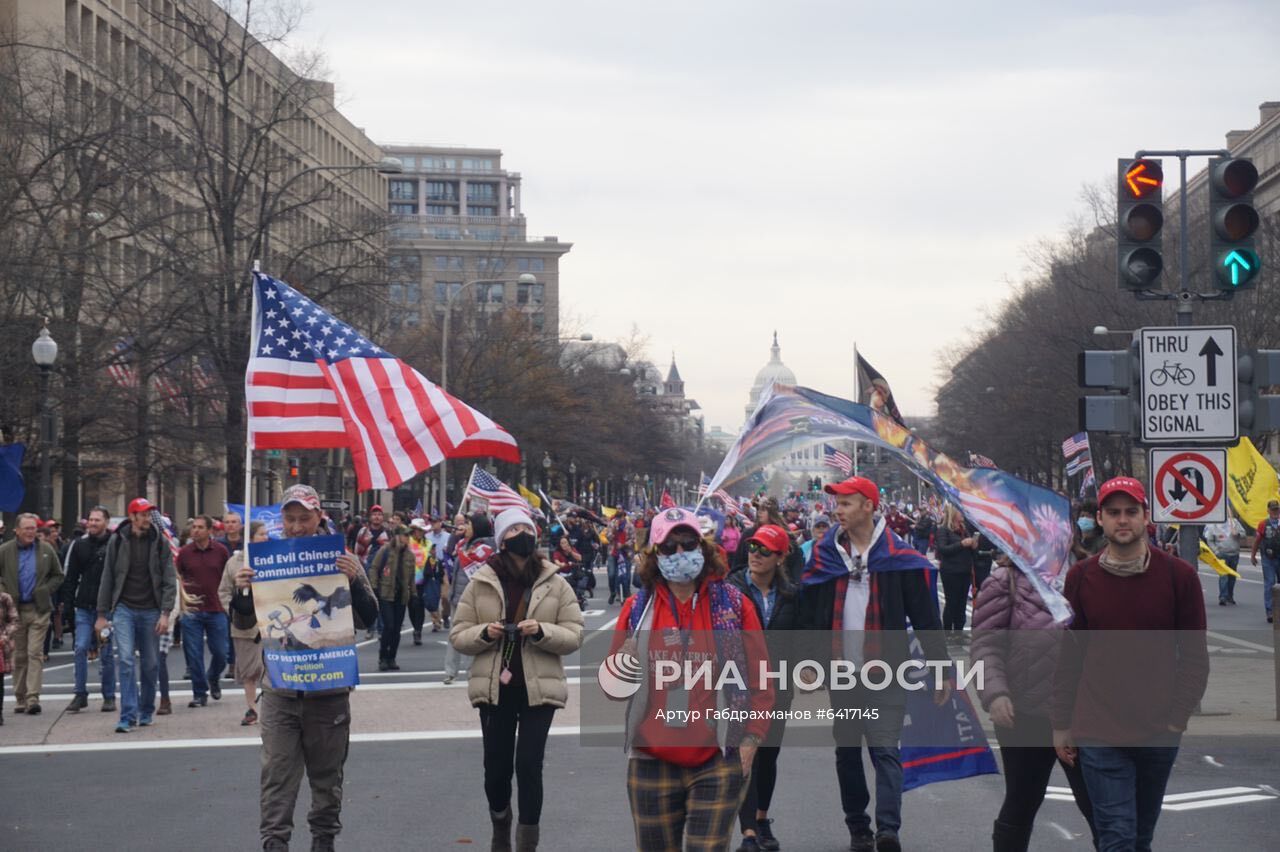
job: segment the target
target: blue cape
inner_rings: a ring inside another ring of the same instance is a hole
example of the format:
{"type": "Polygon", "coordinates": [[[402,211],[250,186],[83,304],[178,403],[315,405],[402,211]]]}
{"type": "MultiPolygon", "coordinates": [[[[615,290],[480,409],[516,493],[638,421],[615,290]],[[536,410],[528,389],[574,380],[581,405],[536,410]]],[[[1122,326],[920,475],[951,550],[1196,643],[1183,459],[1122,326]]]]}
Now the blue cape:
{"type": "MultiPolygon", "coordinates": [[[[867,556],[867,570],[874,573],[925,569],[938,570],[924,555],[911,548],[886,525],[881,535],[877,538],[867,556]]],[[[801,579],[801,586],[818,585],[849,574],[848,568],[838,549],[837,538],[842,529],[837,525],[831,528],[821,541],[812,550],[801,579]]]]}

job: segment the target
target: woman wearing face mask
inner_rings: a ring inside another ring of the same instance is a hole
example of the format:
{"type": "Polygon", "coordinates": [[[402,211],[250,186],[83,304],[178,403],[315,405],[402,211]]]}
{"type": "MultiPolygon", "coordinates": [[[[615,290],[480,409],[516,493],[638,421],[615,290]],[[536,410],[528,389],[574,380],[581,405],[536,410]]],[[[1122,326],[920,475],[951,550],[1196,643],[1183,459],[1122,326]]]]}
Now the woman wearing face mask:
{"type": "Polygon", "coordinates": [[[494,526],[498,550],[471,578],[459,602],[450,633],[450,644],[463,654],[474,655],[468,686],[468,697],[479,710],[483,738],[485,786],[493,828],[491,851],[511,850],[511,804],[513,767],[518,785],[519,822],[516,832],[516,849],[522,852],[537,849],[543,794],[542,769],[545,746],[555,709],[565,706],[568,691],[561,657],[579,650],[584,622],[575,593],[560,575],[557,566],[537,553],[536,527],[528,513],[512,507],[497,516],[494,526]]]}
{"type": "Polygon", "coordinates": [[[1086,500],[1081,505],[1077,516],[1072,547],[1073,559],[1080,560],[1086,559],[1104,549],[1107,543],[1101,529],[1096,522],[1097,508],[1096,501],[1086,500]]]}
{"type": "Polygon", "coordinates": [[[685,509],[665,509],[653,519],[649,546],[641,555],[637,572],[641,588],[625,602],[616,624],[612,651],[632,654],[648,674],[627,707],[628,788],[638,850],[723,850],[729,846],[734,822],[758,746],[769,731],[774,694],[770,684],[761,681],[759,663],[766,655],[757,611],[739,588],[722,579],[726,571],[719,547],[700,535],[698,517],[685,509]],[[694,665],[709,659],[715,672],[732,662],[747,687],[722,677],[719,694],[699,679],[683,690],[683,680],[659,690],[653,677],[659,658],[694,665]],[[745,721],[728,721],[722,741],[709,714],[719,704],[745,721]]]}

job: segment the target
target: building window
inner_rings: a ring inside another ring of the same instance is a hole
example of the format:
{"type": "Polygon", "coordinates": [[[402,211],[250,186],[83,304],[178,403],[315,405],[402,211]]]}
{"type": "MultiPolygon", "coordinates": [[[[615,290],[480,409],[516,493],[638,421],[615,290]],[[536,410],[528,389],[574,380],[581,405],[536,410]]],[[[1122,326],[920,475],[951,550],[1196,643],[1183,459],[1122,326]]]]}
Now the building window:
{"type": "Polygon", "coordinates": [[[455,228],[438,227],[430,229],[430,236],[435,239],[450,240],[456,240],[461,239],[459,229],[455,228]]]}
{"type": "Polygon", "coordinates": [[[404,287],[402,284],[394,283],[389,285],[389,300],[394,304],[403,304],[404,300],[404,287]]]}
{"type": "Polygon", "coordinates": [[[468,183],[467,188],[467,198],[468,202],[485,202],[496,203],[497,199],[497,188],[495,184],[481,183],[468,183]]]}
{"type": "Polygon", "coordinates": [[[481,257],[476,260],[477,271],[483,272],[502,273],[505,268],[505,260],[501,258],[491,258],[481,257]]]}
{"type": "Polygon", "coordinates": [[[494,242],[500,240],[500,229],[494,228],[481,228],[469,233],[470,238],[476,240],[494,242]]]}
{"type": "Polygon", "coordinates": [[[401,162],[404,170],[414,170],[416,167],[415,157],[413,156],[398,155],[397,157],[401,162]]]}
{"type": "Polygon", "coordinates": [[[534,331],[541,332],[545,330],[545,313],[539,312],[531,315],[530,319],[531,325],[534,331]]]}
{"type": "Polygon", "coordinates": [[[468,205],[468,215],[475,216],[487,216],[494,217],[498,215],[496,206],[484,206],[468,205]]]}
{"type": "Polygon", "coordinates": [[[434,256],[434,267],[436,270],[447,271],[451,270],[460,271],[463,269],[463,260],[461,256],[434,256]]]}
{"type": "Polygon", "coordinates": [[[404,303],[408,305],[418,305],[421,300],[421,284],[417,282],[404,283],[404,303]]]}
{"type": "Polygon", "coordinates": [[[544,258],[517,258],[517,268],[519,272],[544,272],[544,258]]]}
{"type": "Polygon", "coordinates": [[[501,282],[494,282],[492,283],[483,283],[476,285],[476,300],[478,304],[490,303],[499,304],[503,302],[504,298],[505,285],[501,282]]]}
{"type": "Polygon", "coordinates": [[[410,180],[390,180],[389,187],[390,198],[394,200],[416,201],[417,197],[417,182],[410,180]]]}
{"type": "Polygon", "coordinates": [[[522,283],[518,284],[517,303],[521,305],[542,305],[544,301],[544,295],[545,293],[544,284],[540,283],[531,284],[522,283]]]}
{"type": "Polygon", "coordinates": [[[394,215],[416,215],[417,211],[417,205],[410,203],[392,203],[390,206],[390,212],[394,215]]]}
{"type": "Polygon", "coordinates": [[[458,201],[458,196],[457,183],[449,181],[428,181],[426,190],[428,200],[437,201],[458,201]]]}
{"type": "Polygon", "coordinates": [[[441,303],[445,302],[457,295],[461,288],[463,282],[459,281],[455,282],[436,281],[435,286],[435,301],[441,303]]]}
{"type": "Polygon", "coordinates": [[[455,213],[455,208],[449,206],[437,204],[428,204],[426,207],[426,211],[428,215],[451,215],[455,213]]]}
{"type": "Polygon", "coordinates": [[[453,170],[456,166],[456,159],[450,158],[431,156],[425,156],[421,158],[422,166],[425,169],[432,169],[453,170]]]}
{"type": "Polygon", "coordinates": [[[393,254],[388,257],[388,268],[391,278],[399,278],[416,279],[421,277],[421,257],[416,254],[393,254]]]}
{"type": "Polygon", "coordinates": [[[489,159],[477,159],[463,158],[462,163],[462,169],[476,171],[493,171],[493,161],[489,159]]]}

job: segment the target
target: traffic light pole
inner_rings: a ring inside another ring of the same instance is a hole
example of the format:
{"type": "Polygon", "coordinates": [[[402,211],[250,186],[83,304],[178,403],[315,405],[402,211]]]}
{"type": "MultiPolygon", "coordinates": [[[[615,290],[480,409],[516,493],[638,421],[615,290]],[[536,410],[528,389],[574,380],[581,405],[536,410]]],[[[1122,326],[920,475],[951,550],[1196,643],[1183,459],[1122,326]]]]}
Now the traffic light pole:
{"type": "MultiPolygon", "coordinates": [[[[1234,291],[1225,291],[1209,294],[1191,292],[1189,260],[1189,228],[1187,178],[1187,159],[1194,156],[1217,157],[1230,157],[1230,152],[1223,149],[1176,149],[1172,150],[1140,150],[1135,153],[1135,160],[1150,157],[1178,157],[1180,164],[1179,208],[1179,292],[1173,293],[1150,291],[1138,291],[1134,293],[1138,300],[1176,300],[1175,325],[1180,326],[1192,326],[1193,301],[1230,301],[1234,295],[1234,291]]],[[[1179,556],[1193,566],[1199,564],[1199,541],[1203,526],[1182,524],[1179,528],[1178,544],[1179,556]]]]}

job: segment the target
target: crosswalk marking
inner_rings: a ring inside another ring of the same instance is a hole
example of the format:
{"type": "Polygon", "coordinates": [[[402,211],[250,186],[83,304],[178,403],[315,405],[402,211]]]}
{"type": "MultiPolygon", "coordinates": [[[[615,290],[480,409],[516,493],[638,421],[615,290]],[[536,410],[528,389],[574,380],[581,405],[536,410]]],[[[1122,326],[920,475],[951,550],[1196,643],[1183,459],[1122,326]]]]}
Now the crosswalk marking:
{"type": "MultiPolygon", "coordinates": [[[[1165,795],[1161,810],[1177,812],[1280,799],[1267,788],[1238,786],[1165,795]]],[[[1047,788],[1046,799],[1056,801],[1071,802],[1075,801],[1069,788],[1051,786],[1047,788]]]]}

